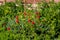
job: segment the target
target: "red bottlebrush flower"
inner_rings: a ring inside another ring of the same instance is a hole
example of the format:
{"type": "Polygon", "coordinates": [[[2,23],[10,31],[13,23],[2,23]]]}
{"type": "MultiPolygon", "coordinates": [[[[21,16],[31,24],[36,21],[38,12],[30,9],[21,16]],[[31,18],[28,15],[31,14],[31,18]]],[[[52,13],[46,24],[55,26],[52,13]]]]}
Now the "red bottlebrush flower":
{"type": "Polygon", "coordinates": [[[16,16],[16,19],[18,19],[18,16],[16,16]]]}
{"type": "Polygon", "coordinates": [[[32,22],[33,26],[35,23],[33,20],[32,22]]]}
{"type": "Polygon", "coordinates": [[[27,15],[25,11],[24,14],[25,15],[27,15]]]}
{"type": "Polygon", "coordinates": [[[19,21],[20,20],[16,19],[16,23],[19,23],[19,21]]]}
{"type": "Polygon", "coordinates": [[[8,27],[7,29],[9,32],[10,28],[10,27],[8,27]]]}
{"type": "Polygon", "coordinates": [[[40,18],[40,16],[37,16],[37,18],[40,18]]]}
{"type": "Polygon", "coordinates": [[[40,14],[38,13],[40,12],[36,12],[36,15],[40,14]]]}
{"type": "Polygon", "coordinates": [[[30,18],[29,20],[28,18],[28,22],[31,22],[30,18]]]}
{"type": "Polygon", "coordinates": [[[19,23],[18,16],[16,16],[16,23],[19,23]]]}

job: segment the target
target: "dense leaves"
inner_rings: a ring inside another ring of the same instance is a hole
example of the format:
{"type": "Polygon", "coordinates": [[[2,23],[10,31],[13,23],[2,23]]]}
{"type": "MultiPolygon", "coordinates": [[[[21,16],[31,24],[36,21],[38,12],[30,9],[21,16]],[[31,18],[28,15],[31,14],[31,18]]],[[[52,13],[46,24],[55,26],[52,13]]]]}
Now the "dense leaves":
{"type": "Polygon", "coordinates": [[[35,10],[27,10],[29,9],[25,10],[24,11],[23,5],[16,6],[16,4],[11,2],[12,3],[6,3],[5,5],[1,5],[0,8],[0,40],[55,40],[55,39],[59,40],[60,38],[60,16],[59,18],[60,14],[59,16],[60,12],[60,3],[51,3],[53,2],[48,3],[44,2],[37,4],[38,6],[38,10],[37,11],[35,10]]]}

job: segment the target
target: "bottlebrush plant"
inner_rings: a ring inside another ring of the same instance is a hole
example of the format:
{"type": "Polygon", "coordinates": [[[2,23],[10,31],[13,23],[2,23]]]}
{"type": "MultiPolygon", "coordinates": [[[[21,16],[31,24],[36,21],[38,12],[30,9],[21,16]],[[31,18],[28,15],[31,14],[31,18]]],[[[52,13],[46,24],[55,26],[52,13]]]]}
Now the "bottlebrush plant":
{"type": "Polygon", "coordinates": [[[60,38],[60,16],[59,18],[60,14],[60,3],[56,3],[52,2],[46,3],[47,2],[38,3],[38,10],[37,11],[35,10],[27,10],[29,9],[25,10],[24,9],[22,5],[16,6],[16,4],[11,2],[12,3],[6,3],[5,5],[1,5],[0,8],[0,40],[59,40],[60,38]]]}

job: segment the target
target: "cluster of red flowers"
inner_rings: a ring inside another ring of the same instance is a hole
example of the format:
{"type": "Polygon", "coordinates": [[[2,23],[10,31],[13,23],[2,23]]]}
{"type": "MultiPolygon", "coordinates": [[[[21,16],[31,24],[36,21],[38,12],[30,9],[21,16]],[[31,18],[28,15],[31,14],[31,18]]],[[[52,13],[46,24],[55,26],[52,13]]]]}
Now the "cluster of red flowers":
{"type": "MultiPolygon", "coordinates": [[[[40,18],[39,12],[36,12],[36,18],[40,19],[38,18],[40,18]]],[[[35,22],[30,19],[28,19],[29,24],[31,22],[33,24],[35,24],[35,22]]],[[[24,16],[28,15],[26,14],[28,13],[24,12],[24,16]]]]}
{"type": "MultiPolygon", "coordinates": [[[[28,21],[28,23],[31,23],[33,25],[36,23],[29,18],[28,21]]],[[[18,16],[16,16],[16,23],[19,23],[18,16]]],[[[41,17],[37,15],[39,15],[39,12],[36,12],[37,18],[39,18],[41,17]]],[[[28,13],[24,12],[24,16],[28,15],[26,14],[28,13]]],[[[9,32],[10,28],[10,27],[8,27],[7,29],[9,32]]]]}
{"type": "Polygon", "coordinates": [[[19,23],[18,16],[16,16],[16,23],[19,23]]]}
{"type": "MultiPolygon", "coordinates": [[[[30,20],[32,19],[28,19],[29,24],[31,21],[33,25],[34,24],[36,23],[33,21],[30,20]]],[[[40,12],[36,12],[36,14],[37,16],[35,17],[40,18],[39,13],[40,12]]],[[[16,23],[19,23],[18,16],[16,16],[16,23]]],[[[24,16],[25,18],[27,14],[28,13],[24,12],[24,16]]]]}

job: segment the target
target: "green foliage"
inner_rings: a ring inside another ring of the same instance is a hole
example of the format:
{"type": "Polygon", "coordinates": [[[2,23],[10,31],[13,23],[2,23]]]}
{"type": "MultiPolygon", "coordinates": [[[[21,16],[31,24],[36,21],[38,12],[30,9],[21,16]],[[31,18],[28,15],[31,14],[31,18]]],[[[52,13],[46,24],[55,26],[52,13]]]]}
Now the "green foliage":
{"type": "Polygon", "coordinates": [[[45,3],[39,3],[38,6],[38,11],[30,10],[28,10],[28,9],[24,11],[23,5],[16,6],[16,4],[12,2],[11,3],[7,3],[4,5],[0,6],[0,40],[55,40],[55,39],[59,40],[60,38],[60,24],[59,26],[60,22],[60,16],[59,18],[60,14],[60,3],[49,3],[43,2],[45,3]]]}

